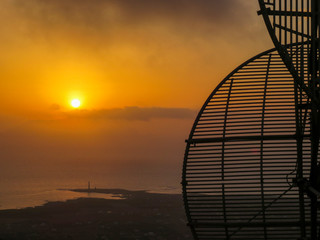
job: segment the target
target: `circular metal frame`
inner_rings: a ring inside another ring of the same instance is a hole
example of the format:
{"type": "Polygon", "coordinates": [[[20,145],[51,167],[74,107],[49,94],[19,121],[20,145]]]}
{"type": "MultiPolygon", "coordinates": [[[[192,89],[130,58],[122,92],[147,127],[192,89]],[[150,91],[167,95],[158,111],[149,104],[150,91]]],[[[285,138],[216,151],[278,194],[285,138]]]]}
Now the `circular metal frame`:
{"type": "MultiPolygon", "coordinates": [[[[320,63],[319,59],[320,39],[320,0],[258,0],[261,9],[258,13],[262,14],[269,33],[274,44],[285,64],[295,80],[296,88],[296,129],[297,135],[303,136],[306,127],[301,120],[307,110],[310,121],[310,138],[311,142],[310,157],[311,164],[310,171],[310,175],[306,178],[302,178],[301,169],[303,146],[301,141],[297,140],[297,148],[298,154],[297,159],[298,171],[297,178],[300,183],[300,188],[301,196],[304,192],[308,194],[311,200],[311,240],[319,239],[320,232],[318,233],[318,212],[320,192],[319,181],[320,183],[320,164],[318,160],[319,150],[320,126],[319,128],[320,116],[320,63]],[[291,48],[292,43],[302,42],[301,46],[294,53],[291,48]],[[289,47],[291,51],[288,51],[289,47]]],[[[302,231],[301,238],[305,238],[306,233],[302,231]]]]}
{"type": "Polygon", "coordinates": [[[313,0],[258,0],[261,9],[258,13],[262,15],[271,38],[274,44],[285,64],[299,86],[309,98],[314,99],[312,92],[308,87],[311,79],[313,70],[311,70],[317,66],[313,66],[316,57],[316,53],[315,49],[320,48],[315,46],[317,37],[312,37],[317,35],[316,26],[313,15],[315,7],[313,6],[315,1],[313,0]],[[305,43],[300,45],[300,48],[294,51],[290,46],[294,46],[297,43],[305,43]],[[304,54],[305,50],[309,54],[304,54]]]}
{"type": "MultiPolygon", "coordinates": [[[[306,128],[303,135],[296,135],[296,100],[295,81],[275,49],[271,49],[256,56],[238,67],[223,80],[210,95],[200,111],[196,119],[187,142],[183,168],[182,182],[184,202],[189,224],[195,239],[297,239],[310,228],[310,199],[300,191],[297,185],[297,176],[302,177],[309,176],[310,164],[310,128],[307,111],[303,120],[306,128]],[[303,147],[300,176],[297,171],[297,144],[299,140],[303,147]]],[[[297,44],[292,48],[299,48],[297,44]]]]}

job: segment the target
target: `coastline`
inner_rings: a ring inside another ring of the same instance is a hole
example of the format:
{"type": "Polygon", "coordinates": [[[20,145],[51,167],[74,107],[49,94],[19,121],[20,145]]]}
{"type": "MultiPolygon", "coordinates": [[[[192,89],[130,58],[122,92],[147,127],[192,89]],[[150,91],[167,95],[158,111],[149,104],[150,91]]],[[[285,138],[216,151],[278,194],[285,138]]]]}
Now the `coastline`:
{"type": "Polygon", "coordinates": [[[123,189],[80,189],[64,189],[70,191],[91,193],[111,194],[122,198],[113,199],[93,198],[81,198],[69,200],[62,202],[48,202],[42,206],[13,210],[0,210],[0,239],[89,239],[180,239],[192,239],[189,229],[186,225],[186,220],[181,194],[150,193],[146,191],[131,191],[123,189]]]}
{"type": "MultiPolygon", "coordinates": [[[[65,190],[70,191],[82,193],[86,193],[88,194],[93,193],[106,194],[110,194],[116,197],[121,196],[124,198],[136,197],[139,195],[149,193],[145,190],[129,190],[117,188],[113,189],[102,189],[98,188],[90,189],[83,189],[79,188],[81,189],[65,189],[65,190]]],[[[63,190],[64,189],[61,189],[59,190],[63,190]]],[[[169,193],[168,195],[170,195],[169,193]]]]}

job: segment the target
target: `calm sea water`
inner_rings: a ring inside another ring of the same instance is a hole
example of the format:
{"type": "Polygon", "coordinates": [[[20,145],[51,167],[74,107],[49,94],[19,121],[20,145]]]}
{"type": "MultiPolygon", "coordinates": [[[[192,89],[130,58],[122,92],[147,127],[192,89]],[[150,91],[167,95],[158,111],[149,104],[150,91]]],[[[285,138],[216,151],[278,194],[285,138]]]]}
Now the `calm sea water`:
{"type": "MultiPolygon", "coordinates": [[[[58,201],[65,201],[69,199],[74,199],[84,197],[104,198],[109,199],[114,197],[110,194],[89,193],[81,193],[58,189],[63,189],[88,188],[88,180],[84,179],[63,177],[64,178],[44,178],[46,177],[38,178],[0,178],[0,209],[18,209],[28,207],[40,206],[47,202],[58,201]]],[[[172,184],[168,184],[168,182],[157,181],[151,178],[142,182],[128,179],[121,181],[118,179],[111,179],[106,176],[105,178],[101,177],[90,181],[91,188],[97,187],[98,188],[119,188],[131,190],[147,190],[151,192],[168,193],[181,193],[180,187],[177,182],[172,182],[172,184]]]]}

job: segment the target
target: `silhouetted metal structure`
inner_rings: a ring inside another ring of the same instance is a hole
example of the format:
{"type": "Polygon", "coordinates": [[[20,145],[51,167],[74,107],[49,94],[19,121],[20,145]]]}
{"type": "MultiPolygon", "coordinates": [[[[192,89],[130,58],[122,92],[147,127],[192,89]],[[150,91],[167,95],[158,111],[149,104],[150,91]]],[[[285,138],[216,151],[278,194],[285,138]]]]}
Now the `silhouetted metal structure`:
{"type": "MultiPolygon", "coordinates": [[[[297,154],[297,180],[300,190],[301,208],[301,222],[303,218],[304,211],[303,194],[307,193],[311,200],[311,239],[314,240],[318,239],[317,232],[317,210],[319,191],[319,172],[318,161],[320,121],[319,110],[319,81],[320,83],[319,72],[320,67],[319,56],[320,43],[319,39],[320,9],[320,0],[259,0],[259,4],[261,9],[259,13],[263,15],[264,20],[272,40],[280,55],[295,81],[296,101],[296,114],[297,154]],[[311,150],[311,164],[310,175],[305,178],[302,173],[303,169],[302,164],[305,160],[302,153],[303,149],[302,138],[306,135],[304,132],[308,128],[310,132],[311,150]],[[296,54],[292,56],[292,52],[288,51],[287,46],[298,42],[302,43],[298,49],[296,54]],[[310,126],[306,126],[304,119],[310,120],[310,126]]],[[[306,238],[305,228],[301,226],[301,237],[306,238]]]]}
{"type": "Polygon", "coordinates": [[[318,240],[317,212],[320,183],[318,162],[319,138],[319,68],[319,26],[320,18],[318,0],[259,0],[262,15],[276,48],[260,54],[244,63],[224,79],[209,97],[200,111],[188,138],[184,161],[182,182],[185,206],[189,224],[195,239],[305,239],[318,240]]]}

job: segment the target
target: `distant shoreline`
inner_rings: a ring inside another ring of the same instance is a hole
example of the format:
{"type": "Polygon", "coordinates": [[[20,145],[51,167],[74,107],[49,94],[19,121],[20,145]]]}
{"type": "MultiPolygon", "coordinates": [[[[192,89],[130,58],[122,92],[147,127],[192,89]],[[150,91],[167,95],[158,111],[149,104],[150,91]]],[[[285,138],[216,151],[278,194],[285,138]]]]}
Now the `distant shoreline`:
{"type": "Polygon", "coordinates": [[[164,193],[150,192],[147,190],[130,190],[118,188],[97,188],[88,190],[84,188],[68,189],[60,189],[55,190],[62,191],[68,191],[82,193],[86,193],[91,194],[89,193],[108,194],[115,195],[115,198],[91,197],[80,197],[72,199],[68,199],[64,201],[48,201],[41,205],[31,207],[27,207],[15,209],[0,209],[0,214],[4,212],[17,212],[27,210],[37,209],[44,208],[55,205],[67,204],[71,202],[83,201],[98,200],[104,201],[133,200],[146,199],[150,200],[151,199],[164,198],[168,199],[173,198],[181,198],[181,205],[182,203],[182,194],[170,193],[164,193]]]}
{"type": "Polygon", "coordinates": [[[152,190],[130,190],[118,188],[101,188],[85,189],[79,188],[81,189],[57,189],[60,190],[66,190],[75,192],[88,193],[92,193],[111,194],[120,194],[124,195],[141,194],[155,194],[174,195],[182,195],[179,193],[170,193],[156,192],[152,192],[152,190]]]}
{"type": "MultiPolygon", "coordinates": [[[[94,193],[111,194],[121,194],[125,195],[128,194],[132,194],[147,193],[147,190],[129,190],[117,188],[114,189],[110,188],[104,189],[106,188],[95,188],[89,189],[82,188],[78,189],[65,189],[65,190],[77,192],[94,193]]],[[[62,189],[57,189],[60,190],[64,190],[62,189]]]]}
{"type": "Polygon", "coordinates": [[[49,202],[64,202],[68,200],[72,200],[80,198],[94,198],[115,199],[119,200],[121,199],[133,197],[138,195],[142,195],[150,193],[155,194],[167,194],[172,195],[179,194],[175,192],[166,192],[166,190],[163,191],[151,190],[140,189],[128,190],[124,188],[91,188],[89,191],[88,188],[53,188],[52,190],[48,190],[36,192],[30,194],[20,195],[16,195],[11,199],[7,196],[1,199],[0,205],[0,210],[14,210],[28,208],[32,208],[36,207],[41,206],[49,202]]]}
{"type": "Polygon", "coordinates": [[[150,194],[145,190],[134,190],[118,189],[120,188],[114,189],[97,188],[91,189],[85,189],[79,188],[81,189],[60,189],[58,190],[63,190],[81,193],[85,193],[89,194],[93,193],[98,194],[107,194],[112,196],[111,200],[118,200],[131,198],[136,197],[139,195],[141,196],[146,194],[150,194]]]}
{"type": "Polygon", "coordinates": [[[192,239],[191,234],[186,225],[186,218],[181,194],[173,194],[151,193],[144,190],[134,191],[122,189],[86,189],[59,189],[70,191],[86,193],[93,193],[112,194],[125,196],[121,199],[86,198],[86,197],[64,201],[48,202],[41,206],[20,209],[0,210],[0,239],[40,239],[75,239],[79,240],[94,239],[157,239],[156,236],[160,239],[192,239]]]}

